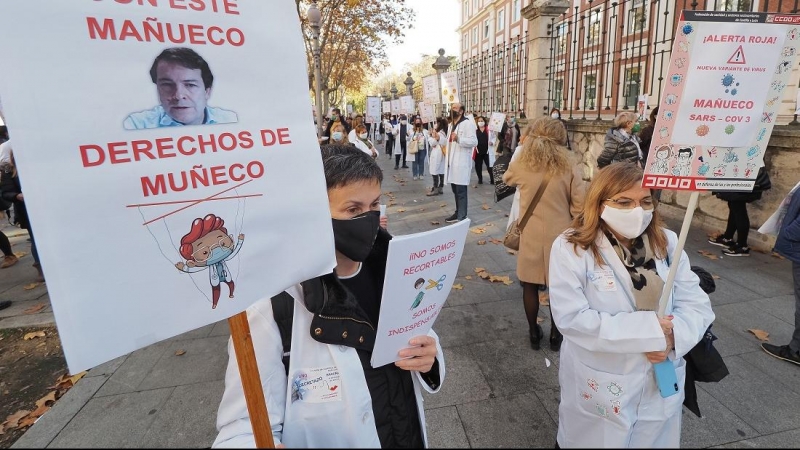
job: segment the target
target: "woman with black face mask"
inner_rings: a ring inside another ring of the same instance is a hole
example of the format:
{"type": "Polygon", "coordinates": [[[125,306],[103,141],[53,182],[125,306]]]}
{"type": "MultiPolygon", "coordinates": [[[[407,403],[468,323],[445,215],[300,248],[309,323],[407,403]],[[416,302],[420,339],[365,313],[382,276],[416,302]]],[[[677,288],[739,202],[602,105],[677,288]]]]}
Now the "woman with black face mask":
{"type": "MultiPolygon", "coordinates": [[[[269,412],[275,444],[300,448],[425,448],[425,422],[421,391],[438,392],[445,373],[442,352],[435,332],[409,339],[409,348],[399,351],[403,360],[373,369],[370,363],[379,318],[390,235],[379,224],[382,171],[370,156],[351,146],[323,146],[322,157],[327,185],[337,264],[332,273],[303,282],[274,297],[258,301],[247,310],[256,357],[269,412]]],[[[217,422],[219,433],[213,447],[254,447],[255,443],[235,356],[229,360],[224,393],[219,409],[217,422]]]]}

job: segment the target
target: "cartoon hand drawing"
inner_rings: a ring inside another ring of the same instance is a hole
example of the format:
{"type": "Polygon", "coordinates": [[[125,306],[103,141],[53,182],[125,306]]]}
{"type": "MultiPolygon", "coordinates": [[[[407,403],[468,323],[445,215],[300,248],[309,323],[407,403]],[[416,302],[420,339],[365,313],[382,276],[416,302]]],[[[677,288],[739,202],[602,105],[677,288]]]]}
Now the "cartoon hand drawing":
{"type": "Polygon", "coordinates": [[[238,253],[242,246],[244,239],[244,234],[238,234],[238,241],[234,244],[233,236],[227,234],[227,230],[224,226],[224,220],[212,214],[208,214],[202,219],[198,218],[193,221],[190,231],[181,239],[180,254],[187,261],[175,263],[175,267],[179,270],[186,273],[195,273],[205,270],[209,270],[209,277],[212,290],[212,309],[216,308],[221,293],[220,283],[225,282],[229,289],[229,298],[234,298],[234,281],[226,263],[238,253]]]}
{"type": "Polygon", "coordinates": [[[672,174],[675,176],[681,176],[686,177],[690,176],[692,161],[692,157],[694,153],[694,149],[691,147],[685,147],[678,150],[677,162],[673,169],[672,174]]]}
{"type": "Polygon", "coordinates": [[[656,149],[655,155],[656,159],[651,165],[651,172],[655,174],[660,174],[664,175],[668,174],[669,170],[668,162],[671,156],[671,148],[667,145],[662,145],[656,149]]]}

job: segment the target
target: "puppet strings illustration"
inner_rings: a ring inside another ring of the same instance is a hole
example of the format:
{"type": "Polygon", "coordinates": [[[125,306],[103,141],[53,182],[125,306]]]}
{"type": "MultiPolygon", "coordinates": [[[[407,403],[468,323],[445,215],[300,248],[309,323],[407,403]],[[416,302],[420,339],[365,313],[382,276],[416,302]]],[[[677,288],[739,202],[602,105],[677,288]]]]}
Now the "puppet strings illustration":
{"type": "Polygon", "coordinates": [[[220,197],[221,193],[209,198],[197,201],[171,202],[167,204],[180,203],[190,203],[190,205],[149,220],[145,218],[142,207],[162,207],[166,204],[152,204],[130,205],[137,207],[144,223],[162,255],[179,274],[188,275],[194,286],[211,304],[212,309],[216,309],[222,293],[221,284],[225,284],[228,290],[228,297],[233,300],[240,267],[239,253],[246,238],[242,232],[247,197],[260,197],[262,194],[242,195],[234,188],[236,196],[220,197]],[[187,211],[182,214],[176,214],[201,203],[214,200],[226,200],[228,209],[221,205],[215,208],[216,212],[199,217],[197,212],[191,213],[187,211]],[[204,276],[199,273],[207,271],[211,290],[201,287],[204,276]],[[234,215],[233,228],[222,217],[229,218],[234,215]],[[236,269],[232,271],[228,264],[236,259],[236,269]],[[236,200],[235,212],[231,207],[230,200],[236,200]],[[173,250],[175,256],[168,256],[173,250]],[[173,235],[181,238],[176,241],[173,235]],[[173,233],[172,229],[180,230],[173,233]]]}

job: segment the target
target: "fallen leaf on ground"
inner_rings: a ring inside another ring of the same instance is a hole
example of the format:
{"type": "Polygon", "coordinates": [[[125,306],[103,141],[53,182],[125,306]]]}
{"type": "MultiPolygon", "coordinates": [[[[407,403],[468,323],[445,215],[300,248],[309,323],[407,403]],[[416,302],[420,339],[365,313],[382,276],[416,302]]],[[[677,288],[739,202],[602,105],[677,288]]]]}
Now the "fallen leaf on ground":
{"type": "Polygon", "coordinates": [[[786,258],[778,253],[776,252],[772,252],[771,256],[780,259],[785,260],[786,258]]]}
{"type": "Polygon", "coordinates": [[[24,314],[33,314],[45,308],[47,306],[44,304],[38,304],[23,311],[24,314]]]}
{"type": "Polygon", "coordinates": [[[425,208],[421,208],[420,210],[419,208],[419,212],[424,212],[425,210],[425,208]]]}
{"type": "Polygon", "coordinates": [[[478,185],[474,185],[471,187],[476,188],[478,187],[478,185]]]}
{"type": "Polygon", "coordinates": [[[495,238],[490,238],[489,241],[490,242],[496,245],[501,244],[502,244],[503,241],[500,240],[495,238]]]}
{"type": "Polygon", "coordinates": [[[485,224],[486,227],[490,227],[494,226],[494,224],[490,222],[489,222],[485,224]]]}
{"type": "Polygon", "coordinates": [[[390,201],[387,206],[394,206],[397,204],[394,202],[390,201]]]}
{"type": "Polygon", "coordinates": [[[716,260],[719,259],[718,256],[706,250],[698,250],[698,253],[707,258],[712,260],[716,260]]]}
{"type": "Polygon", "coordinates": [[[56,382],[55,386],[52,388],[59,389],[68,389],[75,385],[79,380],[87,374],[86,370],[75,375],[63,374],[56,382]]]}
{"type": "Polygon", "coordinates": [[[27,254],[28,253],[22,252],[14,252],[14,255],[18,257],[16,258],[21,258],[27,254]]]}
{"type": "Polygon", "coordinates": [[[438,221],[431,221],[431,225],[440,225],[440,222],[438,221]]]}
{"type": "Polygon", "coordinates": [[[757,329],[749,329],[746,331],[748,331],[755,335],[759,340],[764,341],[769,341],[769,333],[765,331],[757,329]]]}
{"type": "Polygon", "coordinates": [[[483,210],[488,210],[492,208],[486,204],[483,204],[482,207],[483,210]]]}
{"type": "Polygon", "coordinates": [[[185,354],[186,352],[185,350],[181,349],[179,351],[178,349],[175,353],[176,356],[181,356],[185,354]]]}
{"type": "Polygon", "coordinates": [[[494,276],[494,275],[489,278],[491,282],[501,282],[505,284],[505,285],[509,285],[513,284],[513,282],[510,278],[509,276],[494,276]]]}
{"type": "Polygon", "coordinates": [[[459,290],[463,290],[463,285],[459,284],[454,284],[452,287],[452,289],[459,290]]]}
{"type": "Polygon", "coordinates": [[[465,275],[465,279],[470,280],[474,279],[473,278],[471,275],[467,275],[466,277],[465,275]]]}
{"type": "Polygon", "coordinates": [[[14,429],[18,428],[20,420],[30,414],[30,411],[26,410],[20,410],[15,413],[8,416],[4,422],[0,425],[0,429],[7,430],[14,429]]]}
{"type": "Polygon", "coordinates": [[[486,232],[486,229],[481,227],[477,227],[470,229],[471,232],[477,234],[482,234],[486,232]]]}
{"type": "Polygon", "coordinates": [[[721,279],[721,277],[717,275],[712,274],[712,278],[716,280],[717,279],[721,279]]]}
{"type": "Polygon", "coordinates": [[[447,206],[447,204],[442,204],[439,206],[443,208],[447,206]]]}
{"type": "Polygon", "coordinates": [[[479,273],[487,271],[486,270],[486,269],[481,267],[477,267],[474,269],[475,273],[479,273]]]}
{"type": "Polygon", "coordinates": [[[41,285],[41,283],[37,282],[36,282],[24,286],[23,289],[26,290],[31,290],[41,285]]]}
{"type": "Polygon", "coordinates": [[[516,251],[509,249],[508,248],[507,253],[511,255],[516,255],[517,253],[516,251]]]}
{"type": "Polygon", "coordinates": [[[477,240],[477,245],[482,246],[482,245],[486,245],[487,241],[485,240],[479,240],[478,242],[477,240]]]}
{"type": "Polygon", "coordinates": [[[52,403],[56,401],[56,391],[50,391],[49,393],[35,402],[37,408],[42,408],[40,407],[52,405],[52,403]],[[47,403],[50,402],[49,404],[47,403]]]}
{"type": "Polygon", "coordinates": [[[399,213],[405,212],[406,210],[407,209],[400,208],[396,211],[399,213]]]}
{"type": "Polygon", "coordinates": [[[44,331],[38,331],[36,332],[31,332],[24,335],[23,339],[25,340],[29,340],[33,339],[37,337],[45,337],[46,335],[44,331]]]}

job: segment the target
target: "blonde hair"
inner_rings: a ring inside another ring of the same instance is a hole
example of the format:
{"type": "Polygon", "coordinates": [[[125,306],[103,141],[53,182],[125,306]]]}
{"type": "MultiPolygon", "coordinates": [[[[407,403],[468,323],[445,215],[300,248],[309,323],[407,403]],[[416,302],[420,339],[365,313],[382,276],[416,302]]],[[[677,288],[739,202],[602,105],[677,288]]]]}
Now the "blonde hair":
{"type": "Polygon", "coordinates": [[[366,132],[367,130],[366,126],[362,124],[360,124],[354,127],[354,129],[358,135],[362,133],[363,132],[361,131],[366,132]]]}
{"type": "Polygon", "coordinates": [[[615,118],[613,123],[615,127],[619,128],[623,127],[626,123],[631,122],[635,122],[638,118],[638,114],[631,112],[620,112],[615,118]]]}
{"type": "Polygon", "coordinates": [[[347,135],[346,131],[344,127],[341,123],[337,123],[331,128],[330,133],[331,142],[336,142],[334,141],[333,140],[333,133],[340,131],[342,132],[343,140],[346,141],[347,139],[347,135]]]}
{"type": "MultiPolygon", "coordinates": [[[[600,217],[603,203],[608,199],[620,193],[640,185],[643,178],[643,170],[637,163],[620,162],[607,166],[599,171],[590,184],[586,192],[583,210],[573,221],[572,230],[567,233],[567,241],[573,244],[576,249],[579,245],[583,250],[591,251],[596,261],[603,265],[597,242],[600,232],[610,231],[600,217]]],[[[653,212],[652,220],[645,232],[648,237],[653,254],[660,259],[667,257],[667,238],[663,230],[663,223],[657,208],[653,212]]]]}
{"type": "Polygon", "coordinates": [[[564,145],[567,137],[564,125],[559,120],[548,117],[539,117],[529,123],[522,134],[525,138],[521,148],[520,162],[533,171],[543,171],[552,175],[557,175],[569,172],[572,166],[568,152],[564,145]]]}

